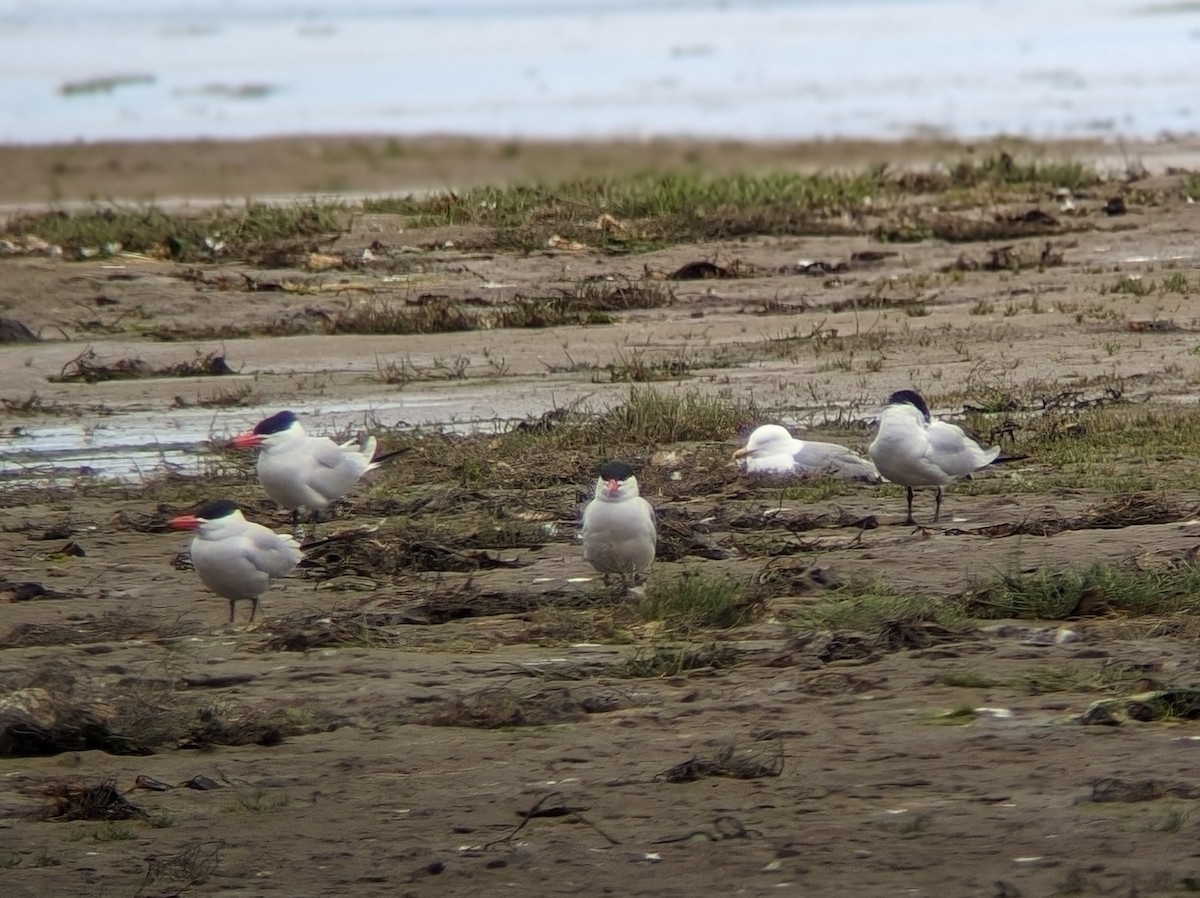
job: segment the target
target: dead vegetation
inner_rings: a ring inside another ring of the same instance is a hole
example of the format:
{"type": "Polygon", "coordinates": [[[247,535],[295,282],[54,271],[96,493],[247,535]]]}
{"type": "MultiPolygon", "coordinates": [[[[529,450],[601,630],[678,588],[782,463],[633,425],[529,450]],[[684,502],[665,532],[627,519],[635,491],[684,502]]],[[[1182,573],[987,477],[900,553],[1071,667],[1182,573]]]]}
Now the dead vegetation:
{"type": "Polygon", "coordinates": [[[147,812],[129,802],[119,790],[114,779],[107,779],[102,782],[88,785],[74,782],[59,782],[48,785],[45,791],[51,803],[44,813],[45,819],[63,822],[80,820],[93,821],[109,821],[147,818],[147,812]]]}
{"type": "Polygon", "coordinates": [[[106,381],[166,377],[195,377],[218,376],[236,373],[228,364],[224,355],[213,351],[203,354],[198,352],[194,359],[170,365],[156,367],[139,358],[128,358],[109,361],[100,358],[92,347],[88,346],[84,351],[63,366],[59,374],[46,378],[52,383],[96,383],[106,381]]]}
{"type": "Polygon", "coordinates": [[[784,768],[784,756],[782,744],[778,742],[769,742],[752,750],[739,750],[735,744],[726,745],[710,758],[695,756],[660,774],[660,778],[670,783],[687,783],[714,776],[730,777],[740,779],[752,779],[781,776],[784,768]]]}

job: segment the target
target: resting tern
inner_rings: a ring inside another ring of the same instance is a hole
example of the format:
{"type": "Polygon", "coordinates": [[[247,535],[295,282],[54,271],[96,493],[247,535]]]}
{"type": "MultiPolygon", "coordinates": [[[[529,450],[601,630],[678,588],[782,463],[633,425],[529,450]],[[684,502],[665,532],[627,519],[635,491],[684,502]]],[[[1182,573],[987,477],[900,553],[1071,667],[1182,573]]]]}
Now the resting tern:
{"type": "Polygon", "coordinates": [[[734,452],[734,458],[742,461],[747,473],[795,475],[800,474],[824,475],[851,480],[862,480],[875,483],[881,479],[875,465],[847,448],[837,444],[796,439],[782,425],[768,424],[759,427],[751,433],[745,447],[734,452]]]}
{"type": "Polygon", "coordinates": [[[640,496],[637,481],[630,466],[614,460],[601,467],[595,486],[594,497],[584,508],[582,522],[582,540],[584,557],[596,570],[606,575],[616,574],[626,581],[647,570],[655,559],[657,531],[654,510],[648,501],[640,496]]]}
{"type": "Polygon", "coordinates": [[[300,562],[302,555],[299,545],[292,537],[278,534],[259,524],[247,521],[235,503],[228,500],[216,500],[205,503],[192,514],[180,515],[169,520],[168,525],[173,529],[194,531],[196,535],[189,548],[192,564],[206,587],[212,592],[230,600],[230,624],[234,620],[236,601],[247,598],[251,603],[250,621],[254,621],[260,597],[273,580],[285,576],[300,562]]]}
{"type": "Polygon", "coordinates": [[[330,504],[348,493],[364,474],[395,453],[375,458],[376,439],[368,435],[359,447],[353,440],[340,445],[329,438],[307,435],[293,411],[282,411],[259,422],[251,432],[237,435],[231,441],[234,448],[261,448],[257,463],[258,478],[267,495],[282,508],[293,510],[293,527],[298,526],[301,509],[310,512],[315,527],[317,515],[330,504]]]}
{"type": "Polygon", "coordinates": [[[936,487],[934,523],[939,522],[944,486],[994,462],[1000,453],[999,447],[985,449],[968,437],[959,426],[933,418],[924,399],[913,390],[900,390],[890,396],[880,418],[877,435],[867,450],[879,472],[888,480],[906,486],[907,500],[907,524],[915,524],[912,513],[914,487],[936,487]]]}

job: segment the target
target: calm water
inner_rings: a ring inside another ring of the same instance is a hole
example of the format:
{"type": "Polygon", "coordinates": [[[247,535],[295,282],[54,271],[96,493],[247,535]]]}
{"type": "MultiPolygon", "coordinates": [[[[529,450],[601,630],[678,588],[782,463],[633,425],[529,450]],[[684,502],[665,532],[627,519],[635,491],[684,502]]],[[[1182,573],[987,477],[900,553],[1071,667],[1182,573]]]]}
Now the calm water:
{"type": "Polygon", "coordinates": [[[1069,0],[721,0],[427,0],[423,2],[246,0],[0,0],[0,142],[201,136],[228,137],[341,132],[411,134],[439,132],[500,136],[625,136],[676,135],[795,138],[830,136],[899,137],[934,132],[966,137],[1003,132],[1038,137],[1143,136],[1200,131],[1200,4],[1069,0]],[[78,87],[105,77],[129,79],[105,91],[78,87]]]}

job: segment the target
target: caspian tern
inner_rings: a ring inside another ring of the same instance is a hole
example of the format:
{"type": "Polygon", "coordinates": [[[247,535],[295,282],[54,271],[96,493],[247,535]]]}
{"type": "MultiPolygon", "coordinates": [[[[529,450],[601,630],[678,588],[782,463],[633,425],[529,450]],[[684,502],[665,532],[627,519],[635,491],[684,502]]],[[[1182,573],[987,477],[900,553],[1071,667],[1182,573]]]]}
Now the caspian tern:
{"type": "Polygon", "coordinates": [[[657,534],[654,510],[648,501],[640,496],[637,481],[630,466],[614,460],[601,467],[595,486],[594,497],[584,508],[582,522],[582,538],[584,558],[598,571],[606,575],[616,574],[626,581],[647,570],[655,559],[657,534]]]}
{"type": "Polygon", "coordinates": [[[924,399],[913,390],[900,390],[890,396],[880,418],[877,435],[867,450],[880,473],[888,480],[906,486],[907,502],[907,524],[915,524],[912,513],[914,487],[936,487],[934,523],[939,522],[944,486],[994,462],[1000,453],[999,447],[985,449],[968,437],[959,426],[933,418],[924,399]]]}
{"type": "Polygon", "coordinates": [[[194,513],[177,516],[167,522],[172,529],[194,531],[196,535],[189,548],[192,564],[206,587],[212,592],[229,600],[231,624],[234,620],[236,601],[246,599],[252,603],[250,621],[254,621],[260,597],[267,589],[273,579],[284,577],[301,561],[301,547],[292,537],[278,534],[259,524],[247,521],[235,503],[228,500],[214,500],[201,505],[194,513]]]}
{"type": "Polygon", "coordinates": [[[881,479],[874,465],[847,448],[837,444],[796,439],[782,425],[768,424],[759,427],[751,433],[745,447],[734,452],[734,458],[742,461],[747,473],[791,475],[804,474],[823,475],[852,480],[860,480],[875,483],[881,479]]]}
{"type": "Polygon", "coordinates": [[[368,435],[359,447],[353,440],[340,445],[329,438],[307,435],[293,411],[282,411],[259,422],[251,432],[237,435],[231,441],[235,448],[261,448],[257,464],[258,478],[268,497],[280,506],[293,511],[293,526],[298,527],[301,510],[307,510],[312,516],[314,531],[318,513],[351,490],[364,473],[376,467],[386,456],[375,459],[376,439],[368,435]]]}

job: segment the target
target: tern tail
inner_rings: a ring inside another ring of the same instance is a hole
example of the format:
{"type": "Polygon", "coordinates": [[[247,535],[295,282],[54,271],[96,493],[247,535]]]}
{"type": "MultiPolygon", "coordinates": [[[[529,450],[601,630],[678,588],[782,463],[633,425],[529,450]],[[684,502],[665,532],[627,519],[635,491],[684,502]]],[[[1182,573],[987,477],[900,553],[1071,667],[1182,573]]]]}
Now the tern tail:
{"type": "Polygon", "coordinates": [[[394,450],[374,455],[371,461],[371,465],[377,465],[410,451],[412,447],[407,446],[394,450]]]}

